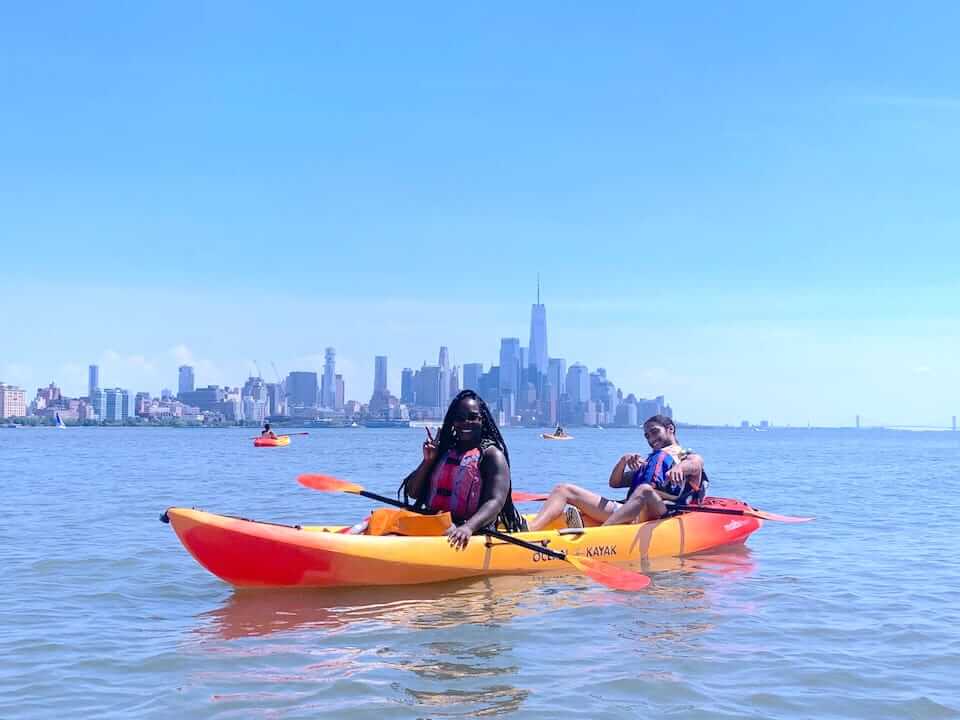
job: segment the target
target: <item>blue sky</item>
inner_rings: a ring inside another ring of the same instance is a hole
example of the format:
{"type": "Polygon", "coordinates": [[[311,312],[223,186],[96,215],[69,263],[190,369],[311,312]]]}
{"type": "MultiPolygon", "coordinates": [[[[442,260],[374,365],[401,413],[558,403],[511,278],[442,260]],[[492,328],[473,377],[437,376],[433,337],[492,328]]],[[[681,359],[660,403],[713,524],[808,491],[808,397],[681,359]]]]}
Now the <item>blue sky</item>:
{"type": "Polygon", "coordinates": [[[86,364],[99,361],[103,384],[155,391],[174,384],[179,362],[196,363],[198,383],[239,384],[257,360],[265,374],[320,367],[324,346],[336,346],[349,398],[369,398],[375,353],[390,356],[390,386],[398,389],[400,368],[435,360],[439,344],[449,345],[454,362],[495,361],[501,336],[526,337],[538,270],[547,304],[550,354],[605,368],[618,385],[641,396],[666,394],[684,421],[720,423],[767,418],[774,423],[848,425],[858,412],[866,422],[944,424],[960,410],[960,249],[960,62],[954,48],[960,8],[952,3],[809,3],[791,9],[767,3],[689,4],[679,8],[547,2],[522,4],[351,4],[351,8],[259,3],[108,4],[7,8],[0,30],[0,225],[7,321],[0,353],[0,380],[35,388],[54,379],[70,394],[84,393],[86,364]]]}

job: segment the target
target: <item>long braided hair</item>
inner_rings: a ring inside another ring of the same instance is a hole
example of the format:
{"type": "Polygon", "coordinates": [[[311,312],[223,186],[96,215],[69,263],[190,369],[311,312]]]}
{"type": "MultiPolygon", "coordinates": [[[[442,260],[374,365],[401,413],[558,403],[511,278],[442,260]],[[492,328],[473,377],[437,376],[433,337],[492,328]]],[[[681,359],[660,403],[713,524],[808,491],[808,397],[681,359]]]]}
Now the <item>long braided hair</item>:
{"type": "MultiPolygon", "coordinates": [[[[427,471],[426,478],[431,478],[437,465],[444,460],[448,451],[456,445],[456,438],[454,434],[454,423],[457,407],[463,399],[474,399],[478,405],[482,423],[480,446],[481,452],[491,446],[498,448],[503,454],[509,468],[510,460],[506,444],[486,403],[475,391],[467,389],[460,392],[451,402],[446,412],[442,426],[436,437],[437,448],[434,459],[427,471]]],[[[520,531],[522,519],[512,500],[512,478],[511,486],[504,504],[496,519],[505,526],[509,532],[520,531]]],[[[404,504],[411,504],[407,489],[407,481],[413,473],[402,482],[398,492],[398,498],[402,492],[404,504]]],[[[421,498],[416,501],[415,505],[425,508],[425,501],[421,498]]]]}

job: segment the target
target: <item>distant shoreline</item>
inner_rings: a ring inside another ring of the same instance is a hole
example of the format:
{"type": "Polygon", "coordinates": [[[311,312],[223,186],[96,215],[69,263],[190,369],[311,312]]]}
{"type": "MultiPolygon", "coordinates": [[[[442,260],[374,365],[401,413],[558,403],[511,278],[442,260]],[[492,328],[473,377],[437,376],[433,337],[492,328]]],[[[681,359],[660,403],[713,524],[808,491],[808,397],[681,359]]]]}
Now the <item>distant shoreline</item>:
{"type": "MultiPolygon", "coordinates": [[[[689,424],[678,423],[678,430],[723,430],[747,433],[824,430],[837,430],[871,432],[880,431],[909,432],[956,432],[950,427],[908,426],[872,426],[859,428],[848,426],[774,426],[765,428],[724,425],[689,424]]],[[[134,423],[68,423],[66,429],[166,428],[179,429],[226,429],[256,431],[262,428],[261,424],[240,425],[220,424],[134,423]]],[[[274,430],[292,429],[322,432],[333,430],[384,429],[394,430],[403,429],[412,429],[421,430],[425,427],[439,427],[443,421],[411,421],[410,427],[384,428],[368,428],[363,425],[322,426],[302,424],[286,424],[270,423],[274,430]]],[[[5,421],[0,424],[0,429],[14,429],[37,428],[58,429],[53,423],[24,423],[5,421]]],[[[624,430],[640,432],[641,426],[572,426],[568,427],[589,431],[599,429],[606,430],[624,430]]],[[[505,426],[505,430],[540,430],[554,426],[505,426]]]]}

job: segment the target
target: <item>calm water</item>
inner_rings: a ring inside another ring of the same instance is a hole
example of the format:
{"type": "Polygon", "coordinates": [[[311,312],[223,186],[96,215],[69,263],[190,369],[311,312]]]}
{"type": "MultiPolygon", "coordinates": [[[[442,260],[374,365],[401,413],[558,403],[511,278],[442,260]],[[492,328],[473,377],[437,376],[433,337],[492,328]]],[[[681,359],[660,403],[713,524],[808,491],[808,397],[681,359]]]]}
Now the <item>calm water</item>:
{"type": "MultiPolygon", "coordinates": [[[[314,493],[295,484],[298,472],[320,471],[355,480],[388,495],[419,457],[420,430],[318,430],[282,449],[254,450],[248,443],[249,430],[97,429],[0,429],[0,483],[6,499],[0,530],[4,582],[0,587],[0,718],[94,717],[433,718],[485,716],[614,718],[640,715],[715,718],[960,718],[960,565],[952,542],[960,532],[960,435],[948,433],[809,431],[687,431],[680,440],[705,455],[714,494],[741,498],[770,511],[818,516],[814,524],[768,524],[749,541],[747,549],[668,562],[652,570],[653,588],[637,595],[611,592],[575,575],[513,577],[388,590],[235,592],[196,564],[157,516],[169,505],[185,505],[281,522],[356,521],[372,506],[365,498],[314,493]]],[[[508,432],[516,488],[537,491],[567,479],[600,489],[619,454],[642,447],[637,431],[577,429],[574,443],[545,443],[528,429],[508,432]]]]}

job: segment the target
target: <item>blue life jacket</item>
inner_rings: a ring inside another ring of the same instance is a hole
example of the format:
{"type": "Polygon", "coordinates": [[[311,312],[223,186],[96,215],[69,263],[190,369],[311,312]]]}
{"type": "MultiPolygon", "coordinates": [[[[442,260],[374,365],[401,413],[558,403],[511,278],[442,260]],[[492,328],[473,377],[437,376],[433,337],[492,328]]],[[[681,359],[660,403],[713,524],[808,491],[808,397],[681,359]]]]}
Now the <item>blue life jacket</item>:
{"type": "Polygon", "coordinates": [[[666,474],[669,469],[679,462],[673,455],[662,450],[652,451],[647,457],[644,469],[634,472],[627,498],[631,496],[639,485],[648,484],[657,490],[677,497],[675,505],[684,505],[689,499],[698,502],[705,497],[708,480],[705,472],[702,473],[700,486],[699,490],[694,490],[688,482],[672,483],[667,480],[666,474]]]}

